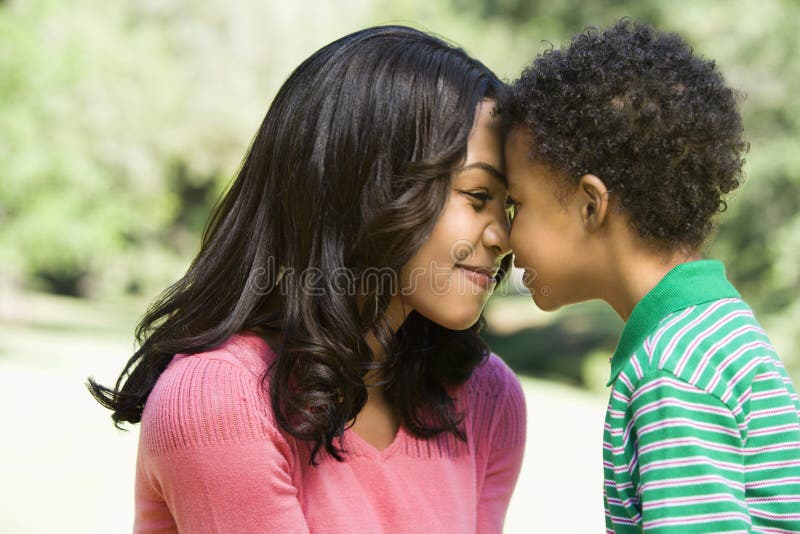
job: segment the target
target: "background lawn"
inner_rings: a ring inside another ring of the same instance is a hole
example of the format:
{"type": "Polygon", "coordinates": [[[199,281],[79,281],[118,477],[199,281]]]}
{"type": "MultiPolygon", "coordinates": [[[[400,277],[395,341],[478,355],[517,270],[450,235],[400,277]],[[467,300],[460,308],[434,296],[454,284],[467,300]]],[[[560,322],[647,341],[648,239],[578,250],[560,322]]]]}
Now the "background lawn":
{"type": "MultiPolygon", "coordinates": [[[[0,427],[3,431],[2,483],[0,487],[0,533],[113,533],[130,531],[133,507],[133,482],[138,426],[127,432],[114,429],[107,412],[90,397],[83,384],[90,374],[107,384],[114,379],[132,349],[132,331],[138,316],[130,310],[142,309],[143,303],[97,304],[78,299],[38,295],[15,296],[13,316],[7,300],[4,304],[0,334],[0,427]]],[[[528,406],[528,441],[522,474],[509,511],[506,532],[530,532],[565,533],[601,531],[603,522],[602,497],[601,437],[605,403],[604,395],[538,379],[522,378],[528,406]]]]}

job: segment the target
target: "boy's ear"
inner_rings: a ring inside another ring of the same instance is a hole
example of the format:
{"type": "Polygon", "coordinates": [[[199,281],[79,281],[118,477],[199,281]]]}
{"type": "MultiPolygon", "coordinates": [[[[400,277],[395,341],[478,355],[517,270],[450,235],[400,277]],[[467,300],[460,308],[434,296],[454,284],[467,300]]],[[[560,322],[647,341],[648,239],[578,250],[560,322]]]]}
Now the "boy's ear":
{"type": "Polygon", "coordinates": [[[585,228],[591,233],[598,231],[602,226],[607,216],[609,205],[609,191],[604,182],[598,177],[592,174],[586,174],[581,177],[577,192],[580,205],[581,218],[585,228]]]}

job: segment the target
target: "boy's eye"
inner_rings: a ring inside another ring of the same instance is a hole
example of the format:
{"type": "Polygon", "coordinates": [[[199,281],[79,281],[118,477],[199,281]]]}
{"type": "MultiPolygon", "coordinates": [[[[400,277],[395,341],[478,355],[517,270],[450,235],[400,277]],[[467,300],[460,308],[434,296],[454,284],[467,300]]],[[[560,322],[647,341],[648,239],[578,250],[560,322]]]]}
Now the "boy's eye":
{"type": "Polygon", "coordinates": [[[508,196],[506,200],[505,207],[506,211],[508,215],[509,221],[513,221],[516,211],[517,207],[517,203],[512,197],[508,196]]]}

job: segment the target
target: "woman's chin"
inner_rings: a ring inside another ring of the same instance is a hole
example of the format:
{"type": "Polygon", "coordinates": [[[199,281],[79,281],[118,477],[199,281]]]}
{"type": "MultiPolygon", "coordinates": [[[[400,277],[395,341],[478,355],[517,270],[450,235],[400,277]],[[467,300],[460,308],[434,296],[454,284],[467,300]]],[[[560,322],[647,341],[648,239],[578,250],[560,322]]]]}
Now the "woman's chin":
{"type": "MultiPolygon", "coordinates": [[[[431,321],[445,328],[452,330],[464,330],[469,328],[479,320],[482,308],[467,313],[447,313],[449,314],[440,313],[425,315],[431,321]]],[[[447,310],[450,311],[457,311],[455,310],[447,310]]]]}

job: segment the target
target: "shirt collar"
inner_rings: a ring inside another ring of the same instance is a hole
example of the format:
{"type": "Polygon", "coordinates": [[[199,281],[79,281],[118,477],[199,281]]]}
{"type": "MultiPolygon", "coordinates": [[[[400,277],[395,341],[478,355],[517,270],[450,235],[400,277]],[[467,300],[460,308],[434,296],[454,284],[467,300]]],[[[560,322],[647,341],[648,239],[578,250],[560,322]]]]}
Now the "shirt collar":
{"type": "Polygon", "coordinates": [[[738,292],[726,278],[724,266],[721,262],[714,260],[699,260],[678,265],[668,272],[654,288],[646,294],[635,307],[624,328],[611,361],[611,376],[607,386],[613,383],[635,351],[642,345],[646,338],[667,315],[687,307],[725,298],[741,298],[738,292]]]}

